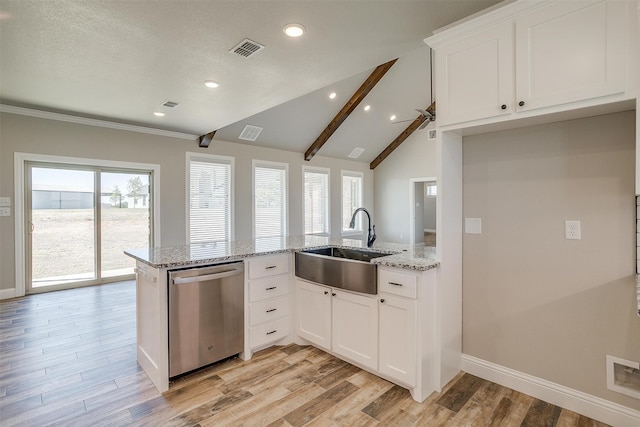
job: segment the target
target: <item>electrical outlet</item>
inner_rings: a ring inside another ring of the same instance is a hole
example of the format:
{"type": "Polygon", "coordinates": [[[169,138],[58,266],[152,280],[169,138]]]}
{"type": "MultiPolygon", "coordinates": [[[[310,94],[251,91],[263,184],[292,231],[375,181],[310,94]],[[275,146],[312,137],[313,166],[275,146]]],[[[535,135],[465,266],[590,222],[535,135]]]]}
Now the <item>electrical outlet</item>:
{"type": "Polygon", "coordinates": [[[10,207],[3,207],[1,208],[0,209],[0,216],[9,216],[11,215],[11,211],[10,207]]]}
{"type": "Polygon", "coordinates": [[[565,220],[565,238],[569,240],[581,240],[581,225],[580,220],[565,220]]]}
{"type": "Polygon", "coordinates": [[[11,201],[10,197],[0,197],[0,206],[6,207],[7,206],[11,206],[11,201]]]}

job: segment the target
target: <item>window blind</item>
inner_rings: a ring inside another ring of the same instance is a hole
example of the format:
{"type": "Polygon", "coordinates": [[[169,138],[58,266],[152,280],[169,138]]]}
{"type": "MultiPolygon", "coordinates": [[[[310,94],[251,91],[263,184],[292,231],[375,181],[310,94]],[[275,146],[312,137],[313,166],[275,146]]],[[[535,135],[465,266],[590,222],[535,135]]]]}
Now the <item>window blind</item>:
{"type": "Polygon", "coordinates": [[[304,226],[305,234],[329,234],[329,175],[328,171],[309,170],[304,170],[304,226]]]}
{"type": "Polygon", "coordinates": [[[191,159],[189,163],[189,239],[190,243],[195,243],[207,241],[229,241],[231,237],[231,161],[191,159]]]}
{"type": "Polygon", "coordinates": [[[362,185],[363,179],[362,174],[355,172],[349,172],[343,171],[342,178],[342,228],[343,232],[358,231],[362,231],[362,216],[358,215],[356,218],[356,222],[354,230],[349,228],[349,224],[352,217],[353,213],[357,208],[362,206],[362,185]]]}
{"type": "Polygon", "coordinates": [[[287,164],[272,164],[254,163],[254,234],[255,238],[276,236],[283,236],[287,234],[286,224],[287,216],[287,204],[286,206],[287,195],[286,191],[287,185],[287,164]]]}

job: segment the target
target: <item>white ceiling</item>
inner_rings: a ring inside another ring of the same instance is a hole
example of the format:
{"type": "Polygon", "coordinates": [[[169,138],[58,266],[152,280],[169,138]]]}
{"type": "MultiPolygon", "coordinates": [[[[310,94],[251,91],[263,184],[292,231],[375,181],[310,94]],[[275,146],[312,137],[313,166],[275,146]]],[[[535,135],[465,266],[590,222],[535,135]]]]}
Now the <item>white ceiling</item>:
{"type": "Polygon", "coordinates": [[[389,114],[397,114],[397,120],[416,118],[415,108],[425,108],[429,103],[429,54],[423,40],[436,29],[497,3],[497,0],[329,1],[167,1],[1,0],[0,5],[0,97],[1,103],[200,135],[219,129],[215,139],[235,140],[246,123],[266,128],[255,143],[303,153],[377,65],[401,57],[364,101],[373,107],[367,114],[358,108],[319,153],[325,156],[344,158],[355,145],[368,149],[359,160],[370,162],[405,127],[389,124],[389,114]],[[267,47],[247,59],[227,52],[246,37],[267,47]],[[300,39],[291,39],[282,34],[283,25],[294,22],[303,24],[308,32],[300,39]],[[218,89],[208,89],[202,84],[207,79],[222,83],[218,89]],[[180,103],[174,110],[160,106],[167,100],[180,103]],[[335,90],[339,96],[330,102],[326,95],[335,90]],[[165,111],[167,116],[158,119],[152,111],[165,111]]]}

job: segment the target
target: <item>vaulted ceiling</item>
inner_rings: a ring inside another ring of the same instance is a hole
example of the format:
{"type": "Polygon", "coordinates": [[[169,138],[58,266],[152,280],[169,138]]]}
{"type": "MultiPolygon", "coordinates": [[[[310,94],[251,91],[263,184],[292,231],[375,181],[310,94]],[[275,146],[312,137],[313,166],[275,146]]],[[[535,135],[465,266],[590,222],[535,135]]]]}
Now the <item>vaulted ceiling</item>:
{"type": "Polygon", "coordinates": [[[344,158],[356,147],[366,148],[359,160],[369,162],[405,128],[405,124],[390,124],[392,113],[398,121],[416,118],[415,108],[426,108],[430,103],[429,78],[429,51],[422,41],[436,29],[496,4],[497,0],[353,1],[165,1],[1,0],[0,5],[0,101],[5,104],[200,135],[216,130],[215,139],[255,144],[304,153],[359,86],[379,64],[400,58],[362,102],[372,107],[367,113],[359,106],[321,149],[323,156],[344,158]],[[247,58],[228,52],[247,37],[266,47],[247,58]],[[265,128],[255,142],[239,141],[238,136],[247,123],[265,128]],[[301,23],[307,31],[300,39],[287,38],[281,29],[288,23],[301,23]],[[215,90],[203,86],[206,79],[221,83],[215,90]],[[174,109],[162,106],[167,100],[179,103],[174,109]],[[155,111],[165,113],[164,117],[153,116],[155,111]],[[337,94],[333,100],[327,96],[332,92],[337,94]]]}

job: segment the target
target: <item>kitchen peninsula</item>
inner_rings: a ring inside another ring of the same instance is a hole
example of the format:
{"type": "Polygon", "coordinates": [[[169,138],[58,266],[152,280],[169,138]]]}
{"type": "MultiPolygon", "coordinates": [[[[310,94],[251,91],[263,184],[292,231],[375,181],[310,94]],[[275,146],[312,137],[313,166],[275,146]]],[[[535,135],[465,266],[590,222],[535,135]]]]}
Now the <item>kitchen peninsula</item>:
{"type": "Polygon", "coordinates": [[[207,242],[173,247],[133,249],[124,252],[137,260],[137,360],[160,392],[169,390],[169,271],[236,262],[244,262],[244,350],[239,356],[246,360],[256,351],[270,346],[290,343],[311,344],[409,389],[415,400],[422,401],[434,391],[438,390],[460,371],[461,355],[461,289],[438,289],[439,263],[436,259],[436,248],[379,242],[369,249],[362,240],[321,236],[292,236],[267,238],[238,242],[207,242]],[[377,295],[365,295],[307,281],[294,275],[294,251],[324,247],[359,249],[390,254],[372,259],[371,263],[377,265],[378,291],[377,295]],[[300,314],[314,309],[320,323],[308,325],[300,314]],[[305,292],[311,299],[298,300],[302,288],[316,292],[305,292]],[[328,336],[309,332],[307,326],[319,331],[327,331],[328,336]],[[339,317],[341,306],[344,315],[339,317]]]}

